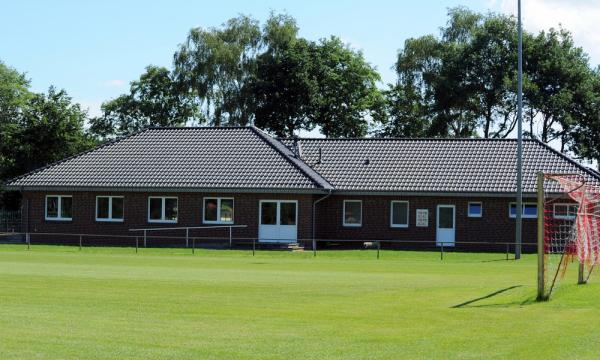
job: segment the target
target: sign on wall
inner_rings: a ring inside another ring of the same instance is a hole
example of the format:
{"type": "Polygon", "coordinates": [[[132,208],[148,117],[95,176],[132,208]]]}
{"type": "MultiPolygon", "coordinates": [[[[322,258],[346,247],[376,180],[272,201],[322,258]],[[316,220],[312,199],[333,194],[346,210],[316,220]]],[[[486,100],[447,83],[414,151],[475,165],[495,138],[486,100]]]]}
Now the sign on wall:
{"type": "Polygon", "coordinates": [[[428,209],[417,209],[416,212],[416,226],[419,227],[428,227],[428,209]]]}

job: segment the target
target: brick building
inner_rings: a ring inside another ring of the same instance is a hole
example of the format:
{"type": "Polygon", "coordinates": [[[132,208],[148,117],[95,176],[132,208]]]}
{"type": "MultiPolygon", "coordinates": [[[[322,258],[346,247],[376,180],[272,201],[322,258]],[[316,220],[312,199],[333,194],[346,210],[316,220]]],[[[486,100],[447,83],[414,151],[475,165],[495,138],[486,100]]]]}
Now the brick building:
{"type": "MultiPolygon", "coordinates": [[[[58,233],[114,235],[104,240],[115,244],[130,241],[117,235],[131,236],[130,228],[208,227],[194,230],[194,236],[206,239],[228,237],[229,228],[207,228],[215,226],[246,225],[231,230],[234,238],[265,242],[312,244],[313,238],[323,244],[354,240],[361,242],[373,240],[405,241],[417,246],[456,246],[475,248],[470,242],[512,242],[515,230],[516,140],[464,139],[276,139],[254,127],[206,128],[153,128],[103,145],[93,150],[35,171],[7,183],[6,188],[23,193],[23,228],[30,233],[58,233]]],[[[524,143],[523,188],[524,242],[535,242],[537,210],[535,202],[536,172],[580,173],[589,182],[600,183],[600,176],[538,141],[527,139],[524,143]]],[[[40,242],[51,237],[39,236],[40,242]]]]}

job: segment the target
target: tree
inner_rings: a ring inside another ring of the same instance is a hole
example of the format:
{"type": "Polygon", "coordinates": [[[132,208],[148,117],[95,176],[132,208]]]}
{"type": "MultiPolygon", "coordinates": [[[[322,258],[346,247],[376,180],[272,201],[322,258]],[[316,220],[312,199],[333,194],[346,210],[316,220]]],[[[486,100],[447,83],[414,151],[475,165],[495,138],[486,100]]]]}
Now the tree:
{"type": "Polygon", "coordinates": [[[145,73],[141,75],[140,79],[131,83],[129,94],[125,94],[102,104],[103,115],[90,121],[90,132],[101,138],[108,138],[118,135],[127,135],[152,126],[181,126],[191,121],[198,121],[200,116],[195,100],[186,91],[181,91],[169,70],[163,67],[148,66],[145,73]]]}
{"type": "Polygon", "coordinates": [[[571,132],[573,140],[569,149],[578,157],[590,160],[595,160],[599,171],[600,171],[600,66],[593,73],[592,77],[582,86],[587,90],[580,93],[583,94],[584,99],[579,99],[576,103],[584,105],[578,108],[580,121],[575,123],[571,132]]]}
{"type": "Polygon", "coordinates": [[[325,137],[361,137],[366,135],[369,128],[369,121],[373,116],[382,100],[381,93],[376,85],[381,78],[374,68],[366,62],[361,52],[354,51],[342,43],[339,38],[333,37],[327,39],[323,39],[317,44],[314,65],[314,75],[318,85],[313,103],[310,117],[314,125],[318,125],[325,137]]]}
{"type": "Polygon", "coordinates": [[[174,57],[174,72],[183,91],[192,93],[202,105],[206,118],[214,126],[229,125],[246,125],[253,120],[253,101],[247,92],[247,86],[255,74],[256,59],[261,43],[261,32],[257,21],[247,16],[240,16],[229,20],[221,29],[214,28],[208,29],[196,28],[191,30],[185,43],[180,46],[174,57]]]}
{"type": "Polygon", "coordinates": [[[79,104],[72,103],[71,99],[64,90],[57,91],[54,87],[50,87],[47,94],[33,94],[25,106],[21,108],[16,125],[10,135],[8,145],[4,150],[4,156],[14,160],[10,167],[3,168],[0,177],[5,179],[14,177],[89,149],[96,144],[90,136],[85,133],[84,126],[87,114],[81,109],[79,104]]]}

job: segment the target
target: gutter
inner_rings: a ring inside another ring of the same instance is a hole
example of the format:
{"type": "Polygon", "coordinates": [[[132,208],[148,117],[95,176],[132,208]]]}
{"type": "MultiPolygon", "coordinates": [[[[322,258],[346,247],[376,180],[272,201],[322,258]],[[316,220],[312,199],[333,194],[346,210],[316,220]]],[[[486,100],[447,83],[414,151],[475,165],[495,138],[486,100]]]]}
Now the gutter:
{"type": "Polygon", "coordinates": [[[324,200],[332,195],[333,189],[328,189],[328,193],[324,196],[318,199],[313,202],[312,217],[312,238],[313,256],[316,256],[316,228],[315,230],[316,222],[316,205],[320,202],[324,200]]]}

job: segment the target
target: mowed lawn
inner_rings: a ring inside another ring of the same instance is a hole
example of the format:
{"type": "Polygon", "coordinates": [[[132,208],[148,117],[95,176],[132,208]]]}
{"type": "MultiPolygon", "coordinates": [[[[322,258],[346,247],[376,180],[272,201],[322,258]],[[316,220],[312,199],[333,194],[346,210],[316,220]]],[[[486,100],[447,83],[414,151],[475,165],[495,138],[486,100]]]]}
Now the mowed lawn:
{"type": "Polygon", "coordinates": [[[520,261],[504,261],[504,254],[472,254],[450,253],[440,262],[439,253],[383,251],[379,261],[373,251],[320,252],[315,259],[311,253],[260,252],[254,257],[247,251],[199,251],[194,255],[183,249],[142,249],[137,256],[131,248],[84,248],[35,246],[29,251],[21,245],[0,245],[0,359],[54,358],[193,359],[363,359],[446,358],[479,359],[533,358],[537,359],[598,358],[600,342],[600,276],[584,286],[575,286],[575,265],[550,302],[535,303],[536,257],[528,254],[520,261]],[[483,297],[505,289],[497,295],[483,297]]]}

